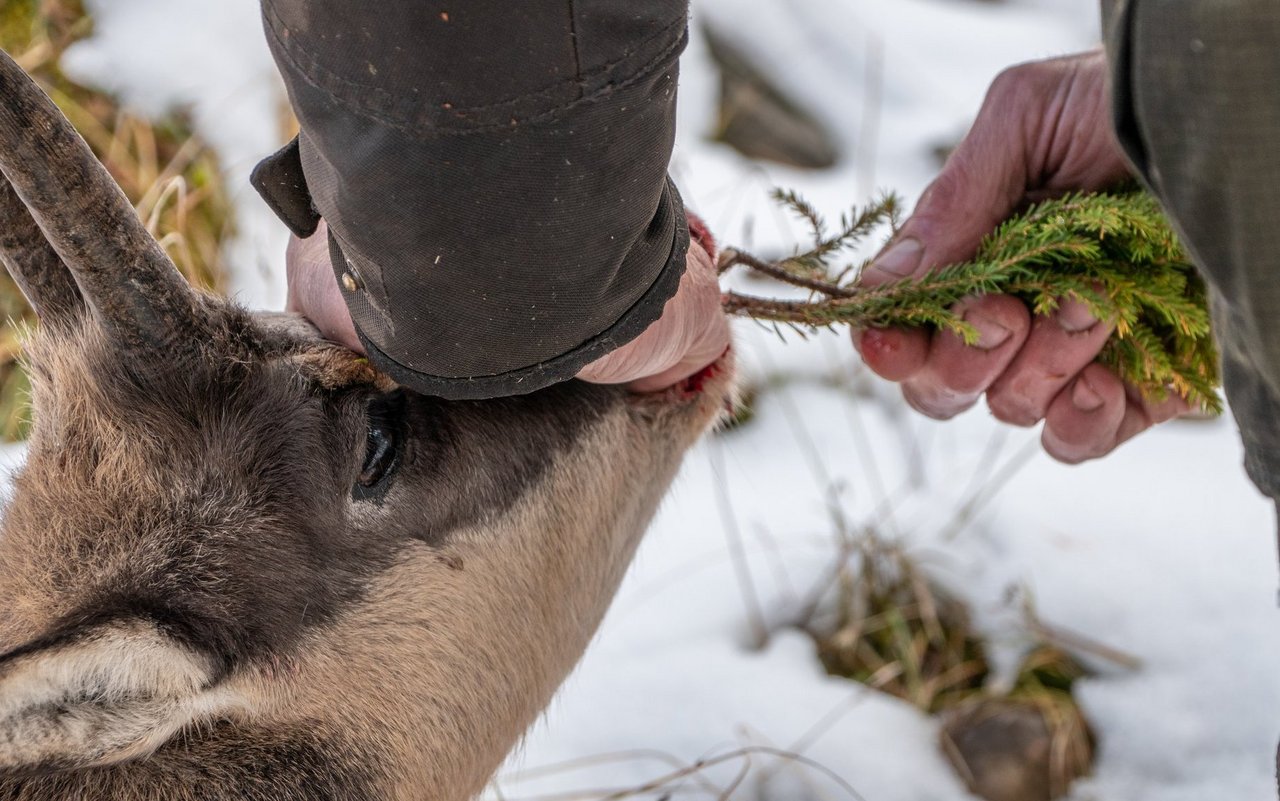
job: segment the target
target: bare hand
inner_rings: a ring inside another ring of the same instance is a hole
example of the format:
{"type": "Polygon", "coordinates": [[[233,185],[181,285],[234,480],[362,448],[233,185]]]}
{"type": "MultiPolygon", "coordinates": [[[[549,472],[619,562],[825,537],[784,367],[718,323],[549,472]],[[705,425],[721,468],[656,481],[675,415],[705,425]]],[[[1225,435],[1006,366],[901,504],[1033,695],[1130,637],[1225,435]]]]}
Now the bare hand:
{"type": "MultiPolygon", "coordinates": [[[[982,334],[977,346],[967,347],[953,333],[900,329],[869,329],[854,333],[855,343],[869,367],[883,377],[902,383],[904,397],[914,408],[935,419],[947,419],[973,406],[983,395],[997,420],[1029,427],[1044,419],[1043,446],[1054,458],[1072,463],[1100,457],[1145,428],[1189,410],[1179,398],[1153,404],[1094,360],[1111,333],[1110,324],[1094,319],[1080,303],[1067,300],[1051,317],[1034,317],[1020,300],[1001,294],[964,300],[956,310],[982,334]]],[[[922,275],[933,269],[972,258],[983,237],[1024,204],[1074,190],[1099,190],[1131,175],[1111,130],[1106,61],[1101,50],[1074,56],[1016,66],[1005,71],[993,83],[974,124],[897,235],[862,276],[868,286],[922,275]]]]}
{"type": "Polygon", "coordinates": [[[721,295],[714,260],[714,245],[700,222],[693,218],[690,225],[692,233],[685,271],[677,292],[665,305],[662,316],[636,339],[584,368],[577,377],[595,383],[623,383],[634,392],[649,392],[664,389],[698,372],[724,354],[729,345],[729,327],[721,306],[721,295]]]}
{"type": "Polygon", "coordinates": [[[326,338],[361,354],[365,352],[339,287],[331,264],[327,224],[322,220],[316,233],[304,240],[291,235],[286,252],[287,301],[286,310],[304,315],[326,338]]]}

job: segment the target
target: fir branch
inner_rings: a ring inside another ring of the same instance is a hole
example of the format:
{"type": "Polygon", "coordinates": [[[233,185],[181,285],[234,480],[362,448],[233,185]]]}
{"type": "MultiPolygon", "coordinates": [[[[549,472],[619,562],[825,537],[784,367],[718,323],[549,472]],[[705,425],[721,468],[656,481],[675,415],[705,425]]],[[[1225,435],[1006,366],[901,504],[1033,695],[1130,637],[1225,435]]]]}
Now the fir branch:
{"type": "Polygon", "coordinates": [[[952,331],[972,345],[978,333],[952,310],[957,302],[972,295],[1007,293],[1025,300],[1035,314],[1052,314],[1066,298],[1085,303],[1094,315],[1116,327],[1098,359],[1152,400],[1163,400],[1171,390],[1194,405],[1214,413],[1221,412],[1217,352],[1211,336],[1206,289],[1154,199],[1139,191],[1075,194],[1037,204],[1001,224],[982,244],[973,261],[941,268],[923,277],[867,288],[857,282],[866,264],[837,267],[834,258],[886,225],[896,232],[899,203],[891,194],[842,216],[838,230],[828,236],[826,222],[813,206],[793,192],[778,191],[774,198],[806,222],[813,240],[811,248],[774,263],[731,249],[721,254],[721,272],[741,264],[811,293],[807,300],[776,300],[728,292],[724,298],[726,312],[807,330],[843,324],[859,327],[926,326],[952,331]]]}

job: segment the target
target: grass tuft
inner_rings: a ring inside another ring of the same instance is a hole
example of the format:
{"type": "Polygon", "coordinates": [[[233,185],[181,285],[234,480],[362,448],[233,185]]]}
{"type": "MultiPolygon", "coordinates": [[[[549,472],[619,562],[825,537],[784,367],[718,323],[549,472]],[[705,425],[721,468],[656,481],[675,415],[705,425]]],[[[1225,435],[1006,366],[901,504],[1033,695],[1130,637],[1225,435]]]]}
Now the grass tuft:
{"type": "Polygon", "coordinates": [[[1068,649],[1082,651],[1132,669],[1132,658],[1072,634],[1059,632],[1039,621],[1028,603],[1025,630],[1032,642],[1013,678],[996,676],[988,659],[985,636],[974,628],[967,606],[935,583],[901,547],[883,541],[874,530],[848,542],[837,580],[833,604],[817,609],[801,625],[815,640],[818,656],[828,673],[853,680],[905,700],[941,720],[941,748],[974,794],[989,801],[1049,801],[1066,796],[1073,781],[1089,772],[1094,752],[1094,735],[1074,696],[1075,683],[1089,674],[1068,649]]]}
{"type": "MultiPolygon", "coordinates": [[[[233,211],[216,154],[194,135],[188,116],[177,111],[156,119],[143,119],[124,110],[116,97],[71,80],[60,68],[61,55],[74,43],[92,35],[93,22],[80,0],[8,0],[0,5],[0,46],[28,71],[61,108],[138,209],[138,213],[186,277],[197,287],[217,292],[225,292],[228,272],[221,256],[221,243],[233,233],[233,211]]],[[[18,363],[22,324],[35,325],[34,315],[9,275],[0,270],[0,313],[7,322],[0,332],[0,433],[7,441],[25,438],[29,424],[27,379],[18,363]]]]}
{"type": "Polygon", "coordinates": [[[929,581],[902,549],[869,535],[855,544],[856,554],[839,578],[834,622],[812,628],[820,659],[829,674],[850,678],[903,699],[929,713],[935,713],[980,690],[989,672],[982,640],[972,628],[966,607],[929,581]]]}

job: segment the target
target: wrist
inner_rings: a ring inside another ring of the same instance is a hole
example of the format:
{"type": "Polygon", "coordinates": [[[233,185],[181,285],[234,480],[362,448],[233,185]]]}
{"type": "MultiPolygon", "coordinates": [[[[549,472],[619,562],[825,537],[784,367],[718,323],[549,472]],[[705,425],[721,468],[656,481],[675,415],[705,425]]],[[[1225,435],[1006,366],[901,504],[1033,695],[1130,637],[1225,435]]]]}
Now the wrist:
{"type": "Polygon", "coordinates": [[[577,378],[594,383],[622,384],[634,392],[654,392],[663,390],[699,373],[722,356],[728,348],[730,340],[728,322],[721,309],[720,290],[714,260],[715,242],[705,225],[693,215],[689,215],[690,242],[685,271],[678,291],[665,305],[662,316],[636,339],[584,368],[577,378]]]}

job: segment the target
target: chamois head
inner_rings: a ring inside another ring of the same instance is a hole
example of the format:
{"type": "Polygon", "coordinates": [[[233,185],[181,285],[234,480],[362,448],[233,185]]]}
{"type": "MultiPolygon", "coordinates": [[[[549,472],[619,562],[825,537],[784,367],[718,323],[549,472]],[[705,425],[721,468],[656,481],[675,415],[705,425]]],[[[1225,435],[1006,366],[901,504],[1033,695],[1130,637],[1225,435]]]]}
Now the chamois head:
{"type": "Polygon", "coordinates": [[[302,319],[254,314],[190,289],[77,134],[6,55],[0,73],[0,255],[42,318],[28,349],[35,411],[29,451],[0,528],[0,799],[462,799],[476,793],[579,657],[602,616],[637,543],[684,452],[724,406],[730,365],[724,359],[696,382],[648,397],[572,382],[524,397],[478,402],[446,402],[398,389],[354,353],[324,341],[302,319]]]}

